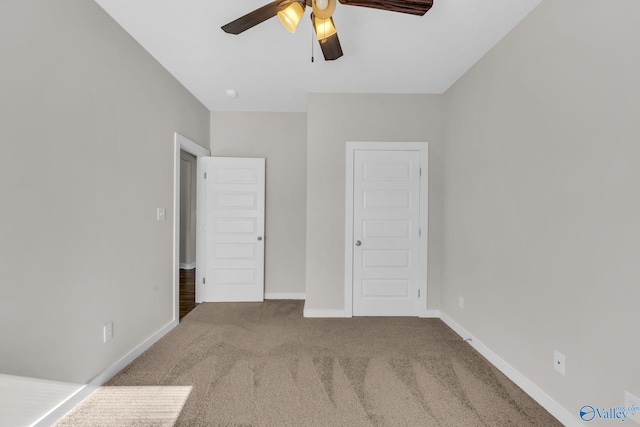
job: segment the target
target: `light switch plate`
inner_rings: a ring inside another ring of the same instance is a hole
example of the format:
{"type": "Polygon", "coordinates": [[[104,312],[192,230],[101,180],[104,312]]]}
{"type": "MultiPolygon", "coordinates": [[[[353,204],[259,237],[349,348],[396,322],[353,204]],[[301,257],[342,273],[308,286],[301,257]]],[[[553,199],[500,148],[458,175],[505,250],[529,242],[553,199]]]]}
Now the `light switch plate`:
{"type": "Polygon", "coordinates": [[[113,338],[113,322],[109,322],[103,326],[103,335],[104,343],[108,342],[109,341],[113,338]]]}
{"type": "Polygon", "coordinates": [[[157,219],[158,221],[162,221],[166,220],[166,209],[164,208],[157,208],[157,219]]]}

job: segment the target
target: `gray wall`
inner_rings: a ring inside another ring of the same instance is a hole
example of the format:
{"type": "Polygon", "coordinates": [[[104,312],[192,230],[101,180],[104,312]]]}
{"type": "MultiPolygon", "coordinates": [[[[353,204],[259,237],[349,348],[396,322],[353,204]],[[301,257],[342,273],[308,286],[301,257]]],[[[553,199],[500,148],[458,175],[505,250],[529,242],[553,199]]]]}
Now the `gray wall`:
{"type": "Polygon", "coordinates": [[[301,294],[305,293],[306,212],[306,113],[267,113],[211,112],[211,156],[257,157],[266,159],[265,293],[294,293],[301,294]]]}
{"type": "Polygon", "coordinates": [[[637,264],[640,251],[640,143],[640,82],[640,24],[640,1],[618,0],[603,4],[594,0],[546,0],[446,93],[447,119],[444,164],[444,233],[442,310],[577,417],[581,405],[616,406],[624,404],[623,390],[640,395],[639,338],[640,271],[637,264]],[[552,367],[554,349],[566,354],[566,377],[557,374],[552,367]],[[458,295],[465,296],[465,309],[458,308],[458,295]]]}
{"type": "Polygon", "coordinates": [[[84,384],[172,320],[172,265],[173,131],[177,131],[207,146],[210,113],[96,4],[85,0],[3,0],[0,4],[0,52],[2,64],[0,83],[0,192],[2,199],[0,230],[0,338],[0,372],[84,384]],[[114,340],[102,343],[102,326],[109,321],[114,321],[114,340]],[[155,221],[156,207],[167,207],[167,221],[155,221]]]}
{"type": "Polygon", "coordinates": [[[429,243],[428,282],[428,308],[439,308],[439,300],[442,215],[442,169],[443,111],[441,97],[436,95],[322,94],[310,94],[308,98],[307,161],[307,220],[306,309],[344,310],[345,173],[346,141],[429,141],[429,243]]]}

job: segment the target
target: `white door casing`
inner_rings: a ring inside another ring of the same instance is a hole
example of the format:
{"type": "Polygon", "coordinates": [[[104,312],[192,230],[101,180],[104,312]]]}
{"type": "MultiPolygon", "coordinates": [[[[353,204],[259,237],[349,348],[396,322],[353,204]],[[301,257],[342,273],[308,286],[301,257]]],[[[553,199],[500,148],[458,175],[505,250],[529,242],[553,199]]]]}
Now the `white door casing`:
{"type": "Polygon", "coordinates": [[[205,265],[203,302],[235,301],[264,301],[264,241],[265,175],[265,159],[250,158],[212,157],[204,159],[206,173],[205,220],[205,265]]]}
{"type": "Polygon", "coordinates": [[[348,143],[347,158],[347,179],[345,261],[345,312],[355,316],[422,316],[426,315],[427,239],[427,143],[388,143],[378,142],[374,143],[348,143]]]}

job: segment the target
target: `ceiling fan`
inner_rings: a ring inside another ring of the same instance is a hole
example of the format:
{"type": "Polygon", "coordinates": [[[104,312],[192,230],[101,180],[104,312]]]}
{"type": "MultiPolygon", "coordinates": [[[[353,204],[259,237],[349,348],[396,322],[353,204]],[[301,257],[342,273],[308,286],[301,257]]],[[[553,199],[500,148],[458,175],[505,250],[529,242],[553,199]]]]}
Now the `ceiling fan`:
{"type": "MultiPolygon", "coordinates": [[[[336,6],[336,0],[275,0],[221,27],[226,32],[230,34],[239,34],[277,15],[284,27],[293,33],[301,19],[307,6],[312,7],[311,20],[323,53],[325,60],[334,60],[340,58],[343,54],[332,16],[336,6]]],[[[433,0],[339,0],[341,4],[348,5],[366,7],[421,16],[425,14],[433,5],[433,0]]]]}

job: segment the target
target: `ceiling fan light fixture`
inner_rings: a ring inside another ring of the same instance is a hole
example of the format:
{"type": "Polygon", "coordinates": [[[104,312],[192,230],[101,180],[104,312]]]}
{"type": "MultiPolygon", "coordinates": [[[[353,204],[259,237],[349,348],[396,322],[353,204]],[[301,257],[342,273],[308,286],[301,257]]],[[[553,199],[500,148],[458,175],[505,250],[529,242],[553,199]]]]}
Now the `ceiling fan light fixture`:
{"type": "Polygon", "coordinates": [[[335,10],[336,6],[336,0],[312,0],[312,4],[313,12],[316,17],[320,19],[329,19],[332,15],[335,10]]]}
{"type": "Polygon", "coordinates": [[[281,9],[277,12],[278,17],[282,24],[289,32],[294,33],[304,13],[305,7],[305,3],[300,1],[293,1],[285,7],[281,9]]]}
{"type": "Polygon", "coordinates": [[[332,18],[325,19],[321,19],[317,17],[314,17],[314,27],[316,32],[317,40],[321,41],[337,33],[334,23],[332,18]]]}

